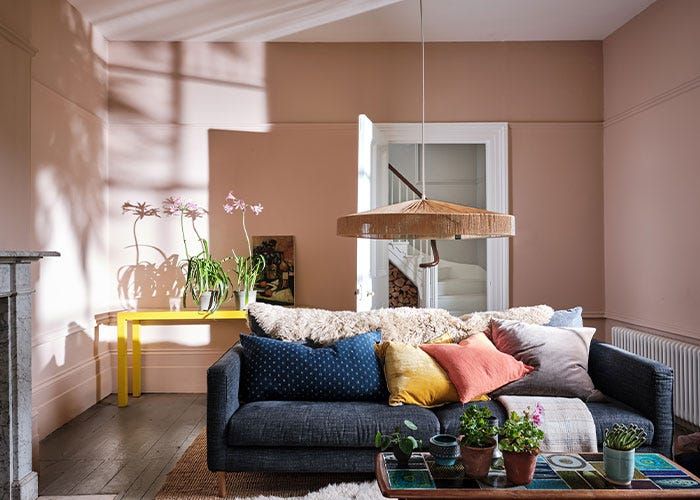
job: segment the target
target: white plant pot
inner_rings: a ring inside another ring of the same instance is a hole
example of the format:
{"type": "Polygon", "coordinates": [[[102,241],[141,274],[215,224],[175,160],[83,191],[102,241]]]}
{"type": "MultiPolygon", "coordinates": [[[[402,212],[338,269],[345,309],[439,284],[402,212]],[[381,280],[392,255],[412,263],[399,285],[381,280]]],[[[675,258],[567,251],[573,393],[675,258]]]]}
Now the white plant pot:
{"type": "Polygon", "coordinates": [[[239,310],[247,310],[249,305],[249,304],[257,302],[256,301],[257,290],[249,290],[245,291],[237,291],[236,293],[238,301],[239,306],[239,310]]]}
{"type": "Polygon", "coordinates": [[[216,307],[216,299],[217,293],[214,291],[208,291],[202,293],[199,298],[199,311],[213,311],[216,307]]]}

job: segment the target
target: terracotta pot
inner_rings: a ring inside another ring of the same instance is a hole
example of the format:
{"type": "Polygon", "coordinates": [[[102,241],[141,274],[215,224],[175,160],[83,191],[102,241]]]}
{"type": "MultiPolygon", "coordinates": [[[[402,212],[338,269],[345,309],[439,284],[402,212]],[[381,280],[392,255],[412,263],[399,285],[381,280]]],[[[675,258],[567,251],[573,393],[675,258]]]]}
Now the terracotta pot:
{"type": "Polygon", "coordinates": [[[534,475],[537,459],[537,453],[519,453],[503,451],[504,464],[506,472],[506,476],[510,484],[515,485],[524,485],[529,484],[532,480],[534,475]]]}
{"type": "Polygon", "coordinates": [[[493,454],[496,445],[496,441],[492,439],[491,444],[485,447],[471,447],[463,445],[460,446],[461,452],[461,458],[465,471],[465,475],[472,478],[483,478],[487,476],[491,466],[493,454]]]}

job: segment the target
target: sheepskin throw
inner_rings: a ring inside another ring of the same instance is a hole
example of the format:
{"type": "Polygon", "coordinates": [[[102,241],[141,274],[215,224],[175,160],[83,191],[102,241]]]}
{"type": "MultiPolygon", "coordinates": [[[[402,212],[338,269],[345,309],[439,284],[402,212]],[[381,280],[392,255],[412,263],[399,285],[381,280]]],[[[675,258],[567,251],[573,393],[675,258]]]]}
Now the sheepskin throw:
{"type": "Polygon", "coordinates": [[[382,331],[382,340],[401,342],[415,345],[428,342],[437,337],[448,336],[456,343],[472,334],[486,330],[491,318],[511,319],[539,324],[547,323],[553,314],[553,308],[546,306],[522,307],[501,311],[475,313],[458,318],[441,309],[411,308],[390,308],[362,312],[346,311],[334,311],[305,308],[289,308],[261,303],[254,303],[249,306],[248,312],[268,335],[274,338],[293,341],[310,341],[323,345],[329,344],[341,339],[376,330],[382,331]]]}
{"type": "Polygon", "coordinates": [[[345,311],[334,311],[305,308],[289,308],[261,303],[254,303],[249,306],[249,315],[254,316],[257,323],[269,335],[274,338],[293,341],[310,341],[320,344],[329,344],[341,339],[372,331],[378,330],[382,331],[382,341],[397,341],[412,344],[420,344],[447,333],[454,338],[463,338],[469,335],[466,325],[460,320],[441,309],[393,308],[381,309],[363,312],[345,311]]]}
{"type": "Polygon", "coordinates": [[[461,316],[460,319],[466,323],[469,333],[472,334],[486,331],[492,319],[501,320],[512,320],[530,324],[543,325],[547,324],[554,314],[554,310],[550,306],[544,305],[537,305],[535,306],[517,307],[502,311],[496,311],[476,312],[461,316]]]}

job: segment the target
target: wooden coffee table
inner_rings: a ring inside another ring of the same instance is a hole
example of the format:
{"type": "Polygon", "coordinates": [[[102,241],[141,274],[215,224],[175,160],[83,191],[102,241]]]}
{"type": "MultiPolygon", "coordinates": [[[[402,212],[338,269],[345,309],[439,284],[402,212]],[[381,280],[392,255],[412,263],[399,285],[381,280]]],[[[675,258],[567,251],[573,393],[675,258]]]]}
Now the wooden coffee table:
{"type": "Polygon", "coordinates": [[[612,498],[700,498],[700,479],[669,459],[658,454],[648,453],[637,453],[635,477],[629,487],[613,485],[605,479],[602,454],[598,453],[553,453],[541,454],[538,458],[536,473],[532,483],[526,486],[512,487],[507,484],[504,471],[492,468],[487,478],[479,481],[465,477],[463,469],[459,464],[454,468],[436,466],[429,453],[414,453],[407,469],[398,467],[392,453],[377,453],[375,461],[375,473],[380,490],[385,497],[405,499],[463,498],[476,499],[564,498],[569,499],[612,498]]]}

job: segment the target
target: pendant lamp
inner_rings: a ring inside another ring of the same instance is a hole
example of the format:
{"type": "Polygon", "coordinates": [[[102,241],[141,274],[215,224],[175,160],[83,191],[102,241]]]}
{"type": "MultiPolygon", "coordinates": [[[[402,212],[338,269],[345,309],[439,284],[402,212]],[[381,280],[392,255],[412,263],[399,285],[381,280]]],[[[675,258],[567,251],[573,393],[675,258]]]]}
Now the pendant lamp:
{"type": "MultiPolygon", "coordinates": [[[[346,237],[380,239],[422,239],[426,240],[507,237],[515,234],[515,221],[514,216],[442,201],[427,199],[425,195],[425,147],[424,138],[425,116],[425,44],[423,32],[423,6],[420,0],[421,70],[421,165],[422,193],[389,164],[389,169],[420,198],[340,217],[337,221],[337,235],[346,237]]],[[[432,245],[434,257],[433,263],[421,264],[421,267],[431,267],[438,264],[437,246],[433,240],[432,245]]]]}

